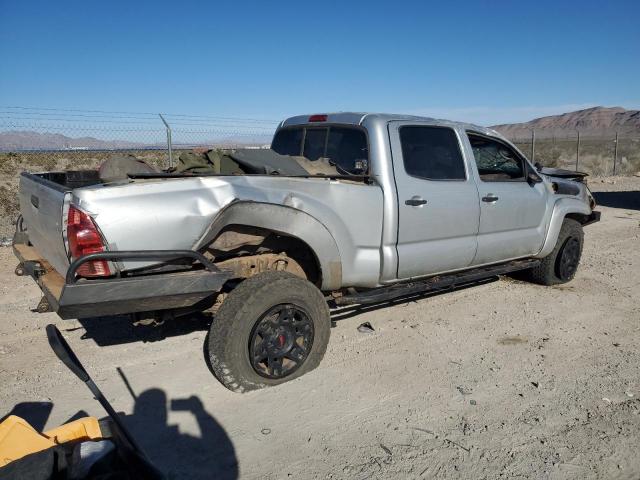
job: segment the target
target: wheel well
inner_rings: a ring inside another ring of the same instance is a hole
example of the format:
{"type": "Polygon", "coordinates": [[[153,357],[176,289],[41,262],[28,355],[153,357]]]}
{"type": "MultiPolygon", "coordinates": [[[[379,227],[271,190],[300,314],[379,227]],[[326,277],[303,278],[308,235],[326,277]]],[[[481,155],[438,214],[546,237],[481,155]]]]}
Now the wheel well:
{"type": "MultiPolygon", "coordinates": [[[[212,256],[215,263],[228,264],[231,260],[255,259],[266,258],[278,260],[284,258],[292,259],[301,269],[308,280],[318,286],[322,285],[322,273],[319,261],[315,253],[307,243],[296,237],[267,229],[245,225],[229,225],[222,229],[206,248],[207,253],[212,256]]],[[[260,268],[266,268],[273,263],[256,262],[250,261],[250,267],[255,267],[258,263],[260,268]]],[[[293,269],[292,273],[301,275],[293,269]]],[[[251,275],[263,270],[256,270],[251,275]]]]}
{"type": "Polygon", "coordinates": [[[565,218],[569,218],[574,220],[580,223],[580,224],[584,224],[588,222],[589,218],[588,215],[577,213],[569,213],[565,215],[565,218]]]}

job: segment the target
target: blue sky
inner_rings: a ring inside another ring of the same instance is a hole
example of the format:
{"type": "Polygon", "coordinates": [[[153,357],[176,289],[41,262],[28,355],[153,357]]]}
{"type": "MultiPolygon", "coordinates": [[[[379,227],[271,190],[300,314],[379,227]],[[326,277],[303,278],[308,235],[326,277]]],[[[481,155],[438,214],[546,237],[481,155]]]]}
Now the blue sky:
{"type": "Polygon", "coordinates": [[[273,2],[59,1],[0,0],[0,105],[147,112],[171,112],[276,119],[293,114],[345,110],[416,113],[486,124],[516,121],[596,105],[636,108],[640,105],[640,1],[547,1],[409,2],[285,1],[273,2]]]}

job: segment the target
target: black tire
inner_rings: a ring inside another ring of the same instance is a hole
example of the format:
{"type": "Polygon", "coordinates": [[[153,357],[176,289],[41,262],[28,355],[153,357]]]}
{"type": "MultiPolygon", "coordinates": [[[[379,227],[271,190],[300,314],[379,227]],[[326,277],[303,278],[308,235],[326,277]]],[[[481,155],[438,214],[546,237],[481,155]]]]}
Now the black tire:
{"type": "Polygon", "coordinates": [[[543,258],[540,264],[529,271],[529,279],[534,282],[543,285],[553,285],[566,283],[573,279],[577,270],[582,252],[584,236],[582,225],[575,220],[566,218],[563,222],[555,247],[550,254],[543,258]]]}
{"type": "Polygon", "coordinates": [[[316,368],[324,356],[330,336],[330,317],[328,305],[319,289],[308,281],[287,272],[271,271],[259,274],[244,281],[229,293],[214,318],[207,339],[209,365],[215,376],[226,388],[239,393],[280,384],[298,377],[316,368]],[[262,353],[268,356],[261,362],[255,359],[262,353]],[[286,355],[298,358],[298,364],[286,355]],[[281,355],[278,368],[277,355],[281,355]],[[266,354],[267,348],[272,353],[266,354]]]}

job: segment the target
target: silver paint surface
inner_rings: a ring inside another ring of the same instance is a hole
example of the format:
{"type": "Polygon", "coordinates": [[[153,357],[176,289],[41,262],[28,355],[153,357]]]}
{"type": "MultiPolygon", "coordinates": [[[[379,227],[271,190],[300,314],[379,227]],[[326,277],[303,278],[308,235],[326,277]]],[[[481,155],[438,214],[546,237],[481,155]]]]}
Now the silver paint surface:
{"type": "MultiPolygon", "coordinates": [[[[225,225],[240,224],[263,227],[299,238],[312,247],[321,265],[324,291],[346,286],[372,287],[402,279],[426,276],[519,258],[545,255],[552,249],[565,216],[570,213],[591,213],[586,186],[579,184],[580,194],[575,196],[553,194],[550,178],[541,175],[543,183],[481,182],[466,131],[472,131],[497,138],[516,148],[495,131],[479,126],[415,116],[355,113],[328,114],[327,122],[360,125],[366,130],[369,143],[371,184],[343,180],[257,175],[146,179],[137,179],[121,185],[100,185],[78,189],[66,194],[46,190],[27,181],[21,183],[20,197],[21,207],[35,244],[56,269],[63,273],[68,265],[63,239],[65,212],[70,202],[90,214],[106,240],[109,250],[200,249],[225,225]],[[397,128],[403,124],[444,126],[454,129],[460,143],[467,173],[466,182],[435,182],[409,177],[403,169],[402,154],[397,137],[397,128]],[[39,217],[30,210],[29,197],[35,188],[46,204],[39,217]],[[422,207],[405,207],[404,200],[417,194],[431,201],[422,207]],[[479,199],[489,193],[495,193],[502,201],[492,205],[484,204],[479,199]]],[[[284,120],[280,127],[307,124],[309,114],[284,120]]],[[[142,267],[154,262],[127,261],[118,266],[125,270],[142,267]]]]}

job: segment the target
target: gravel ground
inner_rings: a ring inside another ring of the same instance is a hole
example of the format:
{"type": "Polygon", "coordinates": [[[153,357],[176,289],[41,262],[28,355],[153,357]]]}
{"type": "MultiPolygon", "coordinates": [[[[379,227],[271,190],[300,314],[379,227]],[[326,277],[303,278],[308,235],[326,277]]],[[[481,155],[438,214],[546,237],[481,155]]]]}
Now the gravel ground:
{"type": "Polygon", "coordinates": [[[79,414],[104,415],[85,387],[55,359],[45,340],[44,325],[55,322],[116,409],[120,411],[154,461],[173,478],[449,478],[640,478],[640,225],[640,177],[591,179],[603,216],[601,223],[587,227],[582,265],[574,281],[561,287],[542,287],[507,278],[464,289],[379,308],[334,312],[335,325],[325,360],[314,372],[279,387],[241,395],[228,392],[211,375],[202,356],[208,318],[198,317],[157,328],[131,326],[122,318],[62,321],[53,314],[33,314],[40,292],[31,279],[13,276],[15,261],[9,248],[0,248],[0,413],[20,412],[39,426],[54,427],[79,414]],[[358,333],[357,326],[366,320],[374,326],[375,333],[358,333]]]}

